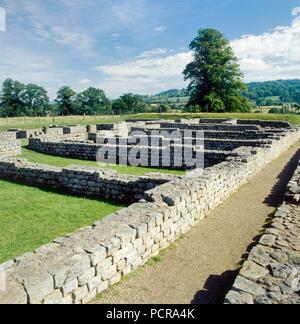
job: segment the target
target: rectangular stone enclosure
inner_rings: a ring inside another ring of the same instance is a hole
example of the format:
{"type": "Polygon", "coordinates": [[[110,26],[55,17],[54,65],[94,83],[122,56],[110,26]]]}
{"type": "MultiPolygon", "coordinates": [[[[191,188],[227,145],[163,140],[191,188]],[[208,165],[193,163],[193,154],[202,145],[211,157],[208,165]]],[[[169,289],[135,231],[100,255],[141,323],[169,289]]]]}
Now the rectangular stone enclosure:
{"type": "Polygon", "coordinates": [[[63,304],[87,303],[99,293],[121,280],[122,277],[142,265],[185,233],[195,224],[199,222],[256,174],[300,139],[300,129],[283,122],[232,120],[198,120],[157,121],[142,120],[110,125],[89,125],[85,127],[53,128],[28,134],[30,149],[47,154],[128,165],[138,161],[141,166],[152,166],[189,170],[181,177],[155,174],[149,174],[142,177],[128,176],[95,168],[87,168],[75,166],[67,168],[57,168],[44,165],[33,164],[15,157],[20,151],[19,139],[21,130],[4,133],[0,137],[0,178],[16,181],[35,186],[43,186],[75,193],[85,196],[93,196],[119,201],[125,201],[129,206],[97,222],[30,252],[0,265],[0,303],[63,304]],[[13,143],[17,149],[6,149],[7,143],[13,143]],[[198,167],[197,158],[202,159],[202,167],[198,167]]]}

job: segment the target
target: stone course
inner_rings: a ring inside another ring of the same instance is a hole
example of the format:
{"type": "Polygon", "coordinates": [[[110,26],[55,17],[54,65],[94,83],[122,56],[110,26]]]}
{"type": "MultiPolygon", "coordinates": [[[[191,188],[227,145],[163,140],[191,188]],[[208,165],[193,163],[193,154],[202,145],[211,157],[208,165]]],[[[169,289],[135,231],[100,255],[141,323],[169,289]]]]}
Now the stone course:
{"type": "MultiPolygon", "coordinates": [[[[199,222],[233,193],[269,163],[278,157],[300,138],[300,129],[284,130],[283,135],[271,141],[269,145],[258,147],[238,147],[222,162],[201,172],[197,169],[180,178],[176,178],[152,189],[145,191],[143,199],[93,224],[68,235],[56,239],[52,242],[30,253],[25,254],[0,266],[1,275],[6,278],[6,284],[0,292],[0,303],[45,303],[86,303],[109,286],[118,282],[122,277],[146,262],[189,230],[191,226],[199,222]]],[[[239,286],[248,286],[251,275],[257,281],[266,275],[266,269],[258,264],[254,265],[252,260],[244,270],[248,277],[239,281],[239,286]]],[[[273,272],[289,279],[294,270],[289,267],[282,269],[274,262],[273,272]]],[[[282,220],[274,228],[279,231],[291,225],[282,220]]],[[[250,293],[261,294],[260,286],[251,286],[250,293]]],[[[264,238],[264,244],[272,242],[274,237],[264,238]]],[[[248,293],[242,298],[249,302],[252,295],[248,293]]],[[[289,244],[299,244],[292,235],[289,244]]],[[[71,172],[79,176],[82,172],[71,168],[71,172]]],[[[287,243],[283,239],[279,239],[279,247],[287,243]]],[[[294,283],[287,281],[284,285],[294,287],[294,283]]],[[[291,260],[295,263],[299,261],[296,254],[291,260]]],[[[274,236],[274,231],[267,234],[274,236]]],[[[254,129],[260,128],[254,125],[254,129]]]]}
{"type": "MultiPolygon", "coordinates": [[[[46,138],[33,138],[29,140],[29,149],[42,153],[58,156],[76,158],[86,160],[96,161],[107,163],[126,165],[130,165],[129,159],[131,155],[130,153],[133,147],[132,145],[121,145],[97,144],[91,141],[84,141],[80,142],[70,141],[56,141],[51,138],[50,140],[46,138]],[[99,154],[99,150],[104,147],[109,157],[105,158],[105,154],[101,155],[99,154]]],[[[138,146],[136,153],[143,151],[147,153],[145,159],[141,159],[138,166],[149,167],[171,168],[178,169],[189,169],[190,160],[185,161],[183,164],[178,164],[173,150],[168,147],[148,147],[138,146]],[[151,153],[152,151],[156,152],[158,159],[154,164],[151,160],[151,153]]],[[[203,151],[205,167],[212,166],[225,160],[227,156],[231,155],[231,151],[228,150],[229,146],[228,145],[227,150],[208,150],[203,151]]],[[[204,150],[198,150],[191,148],[193,151],[193,157],[195,157],[196,151],[201,152],[204,150]]]]}
{"type": "Polygon", "coordinates": [[[3,158],[15,156],[21,154],[21,143],[20,141],[16,139],[16,134],[14,133],[4,132],[0,132],[0,158],[3,158]]]}
{"type": "Polygon", "coordinates": [[[0,159],[0,178],[3,179],[13,180],[18,182],[41,187],[51,188],[55,190],[61,190],[79,195],[111,200],[128,204],[138,201],[145,198],[145,191],[175,179],[178,177],[166,174],[150,173],[144,176],[139,177],[131,175],[120,174],[116,171],[82,166],[71,166],[66,168],[62,168],[46,165],[29,163],[27,160],[23,159],[9,158],[11,159],[0,159]]]}
{"type": "Polygon", "coordinates": [[[287,192],[282,206],[277,211],[269,227],[261,238],[259,242],[251,251],[247,260],[244,264],[232,288],[227,295],[225,301],[226,304],[300,304],[300,206],[299,202],[300,194],[300,161],[293,177],[289,183],[287,192]]]}

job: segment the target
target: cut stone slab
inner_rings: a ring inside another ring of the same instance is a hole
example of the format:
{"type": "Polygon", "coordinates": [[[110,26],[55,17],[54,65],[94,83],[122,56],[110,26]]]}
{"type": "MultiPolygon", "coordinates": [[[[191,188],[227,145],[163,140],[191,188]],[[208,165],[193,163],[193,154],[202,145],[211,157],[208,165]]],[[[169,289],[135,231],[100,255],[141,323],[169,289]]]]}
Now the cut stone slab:
{"type": "Polygon", "coordinates": [[[240,272],[241,275],[251,280],[256,280],[261,278],[267,275],[269,272],[264,268],[251,261],[246,261],[243,266],[243,267],[240,272]]]}

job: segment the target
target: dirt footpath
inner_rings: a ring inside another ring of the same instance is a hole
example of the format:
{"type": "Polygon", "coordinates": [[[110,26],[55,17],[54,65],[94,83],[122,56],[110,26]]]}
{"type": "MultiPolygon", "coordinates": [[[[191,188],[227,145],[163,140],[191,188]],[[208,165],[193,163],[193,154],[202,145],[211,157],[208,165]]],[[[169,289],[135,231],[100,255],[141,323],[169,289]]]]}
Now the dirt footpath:
{"type": "Polygon", "coordinates": [[[160,261],[154,262],[139,269],[128,279],[124,280],[116,286],[112,287],[97,298],[93,303],[109,303],[132,304],[136,303],[153,304],[191,304],[222,303],[225,295],[233,282],[243,255],[261,232],[268,218],[272,216],[276,207],[280,205],[288,182],[294,171],[300,156],[299,142],[256,176],[229,199],[209,215],[209,217],[191,229],[184,238],[177,241],[174,246],[164,252],[160,261]]]}

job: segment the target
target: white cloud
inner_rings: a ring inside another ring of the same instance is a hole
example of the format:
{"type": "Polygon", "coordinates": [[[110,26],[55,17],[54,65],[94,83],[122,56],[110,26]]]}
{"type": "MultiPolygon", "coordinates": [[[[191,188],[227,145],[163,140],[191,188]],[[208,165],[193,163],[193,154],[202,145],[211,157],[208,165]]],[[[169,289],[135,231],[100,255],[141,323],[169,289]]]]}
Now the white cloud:
{"type": "Polygon", "coordinates": [[[162,32],[166,30],[168,28],[165,26],[158,26],[154,28],[154,31],[158,32],[162,32]]]}
{"type": "Polygon", "coordinates": [[[61,4],[67,6],[65,9],[59,12],[49,12],[49,8],[43,2],[30,0],[4,0],[5,7],[10,15],[14,17],[15,21],[21,21],[25,24],[29,24],[30,28],[24,31],[24,26],[22,26],[22,33],[30,33],[35,37],[61,44],[66,45],[89,56],[94,54],[93,49],[94,45],[94,41],[93,37],[79,26],[73,18],[70,10],[73,8],[75,9],[76,5],[71,6],[69,0],[63,0],[61,4]],[[67,10],[69,14],[65,14],[67,10]]]}
{"type": "Polygon", "coordinates": [[[143,0],[127,0],[125,1],[121,1],[117,3],[112,6],[112,11],[118,21],[124,24],[131,24],[140,19],[144,16],[145,10],[145,4],[143,0]]]}
{"type": "Polygon", "coordinates": [[[2,32],[6,31],[6,12],[4,8],[0,7],[0,32],[2,32]]]}
{"type": "MultiPolygon", "coordinates": [[[[241,68],[245,76],[245,81],[258,81],[296,78],[300,78],[300,7],[293,10],[293,16],[296,16],[293,20],[290,26],[280,26],[275,28],[269,32],[258,35],[245,35],[238,39],[232,41],[231,44],[239,60],[241,68]]],[[[96,70],[102,73],[104,77],[104,81],[100,84],[109,94],[116,96],[126,92],[149,93],[155,93],[168,88],[180,88],[186,85],[183,81],[182,72],[187,64],[191,61],[192,53],[187,51],[171,55],[170,50],[160,48],[145,52],[134,59],[118,64],[97,66],[96,70]]]]}
{"type": "Polygon", "coordinates": [[[182,72],[186,65],[191,59],[191,53],[189,52],[182,53],[166,56],[157,56],[157,50],[153,51],[154,56],[147,56],[143,55],[136,59],[119,64],[113,65],[103,65],[96,67],[96,70],[100,72],[104,75],[104,81],[99,86],[107,91],[111,96],[116,96],[126,92],[147,93],[154,93],[163,89],[165,89],[184,86],[182,75],[182,72]]]}
{"type": "Polygon", "coordinates": [[[293,9],[292,12],[292,16],[298,16],[300,13],[300,7],[297,7],[293,9]]]}
{"type": "Polygon", "coordinates": [[[163,48],[159,48],[152,50],[143,52],[143,53],[136,57],[139,58],[151,58],[151,57],[163,55],[168,53],[169,51],[168,49],[163,48]]]}
{"type": "Polygon", "coordinates": [[[83,79],[78,82],[83,85],[91,84],[92,82],[92,81],[86,78],[83,79]]]}
{"type": "Polygon", "coordinates": [[[300,76],[300,7],[294,9],[292,13],[295,17],[290,26],[280,26],[269,32],[258,35],[248,35],[244,36],[239,39],[232,41],[232,46],[236,54],[239,59],[241,68],[245,75],[246,81],[252,81],[273,80],[280,79],[299,78],[300,76]]]}

